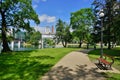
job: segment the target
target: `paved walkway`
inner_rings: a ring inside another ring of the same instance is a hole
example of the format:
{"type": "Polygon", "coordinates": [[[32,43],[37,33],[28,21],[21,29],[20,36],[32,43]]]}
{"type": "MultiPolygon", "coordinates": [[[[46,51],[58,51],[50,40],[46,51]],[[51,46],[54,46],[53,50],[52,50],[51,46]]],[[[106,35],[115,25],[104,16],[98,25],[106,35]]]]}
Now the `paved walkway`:
{"type": "Polygon", "coordinates": [[[120,73],[119,71],[113,68],[111,69],[113,70],[102,70],[98,69],[96,65],[90,61],[86,53],[90,50],[84,50],[82,51],[75,51],[70,53],[61,59],[51,70],[42,77],[42,80],[105,80],[105,78],[99,73],[104,72],[108,72],[106,71],[111,72],[120,73]]]}

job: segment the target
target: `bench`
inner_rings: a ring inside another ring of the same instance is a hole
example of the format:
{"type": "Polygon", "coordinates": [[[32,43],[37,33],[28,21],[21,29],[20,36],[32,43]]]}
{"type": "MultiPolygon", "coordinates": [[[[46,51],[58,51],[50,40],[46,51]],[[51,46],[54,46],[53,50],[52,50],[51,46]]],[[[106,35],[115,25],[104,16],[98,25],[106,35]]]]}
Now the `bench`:
{"type": "Polygon", "coordinates": [[[103,58],[98,58],[96,59],[100,62],[97,64],[100,64],[104,67],[108,69],[111,69],[111,67],[114,62],[114,57],[111,56],[106,54],[103,54],[103,58]],[[110,59],[109,61],[107,60],[110,59]],[[111,60],[111,61],[110,62],[110,60],[111,60]]]}

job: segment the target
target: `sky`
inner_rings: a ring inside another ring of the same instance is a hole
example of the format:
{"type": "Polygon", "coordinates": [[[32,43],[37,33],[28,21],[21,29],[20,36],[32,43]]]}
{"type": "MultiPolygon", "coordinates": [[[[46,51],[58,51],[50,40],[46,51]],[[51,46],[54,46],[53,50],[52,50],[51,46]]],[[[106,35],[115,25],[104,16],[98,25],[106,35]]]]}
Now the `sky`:
{"type": "Polygon", "coordinates": [[[81,9],[82,8],[87,8],[91,7],[91,2],[92,4],[93,0],[33,0],[32,3],[32,5],[34,9],[38,15],[40,20],[40,24],[38,25],[37,25],[32,22],[31,25],[34,26],[46,27],[47,26],[55,26],[58,19],[62,19],[60,20],[67,22],[69,25],[70,19],[70,14],[73,12],[75,12],[81,9]]]}

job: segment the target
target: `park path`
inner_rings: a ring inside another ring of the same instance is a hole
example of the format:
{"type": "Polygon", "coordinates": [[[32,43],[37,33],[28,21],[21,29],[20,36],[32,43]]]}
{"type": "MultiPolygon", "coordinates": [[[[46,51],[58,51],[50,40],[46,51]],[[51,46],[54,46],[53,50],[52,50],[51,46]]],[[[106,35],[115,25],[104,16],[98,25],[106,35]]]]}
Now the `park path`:
{"type": "Polygon", "coordinates": [[[105,78],[102,74],[101,76],[101,72],[112,72],[119,73],[119,71],[113,68],[111,69],[113,70],[102,70],[98,69],[96,65],[90,61],[87,55],[87,52],[90,50],[83,50],[81,51],[74,51],[70,53],[64,57],[54,66],[53,67],[51,70],[42,77],[42,80],[105,80],[105,78]]]}

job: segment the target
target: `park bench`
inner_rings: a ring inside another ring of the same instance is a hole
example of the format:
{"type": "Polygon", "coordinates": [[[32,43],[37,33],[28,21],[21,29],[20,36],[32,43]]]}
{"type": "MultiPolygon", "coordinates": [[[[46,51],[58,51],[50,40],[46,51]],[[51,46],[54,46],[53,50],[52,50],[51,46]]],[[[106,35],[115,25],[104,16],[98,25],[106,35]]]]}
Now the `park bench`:
{"type": "Polygon", "coordinates": [[[106,54],[105,55],[104,53],[102,58],[98,58],[96,59],[100,62],[97,64],[100,64],[107,69],[111,69],[111,67],[114,62],[114,57],[106,54]],[[109,60],[108,61],[108,59],[109,59],[109,60]]]}

